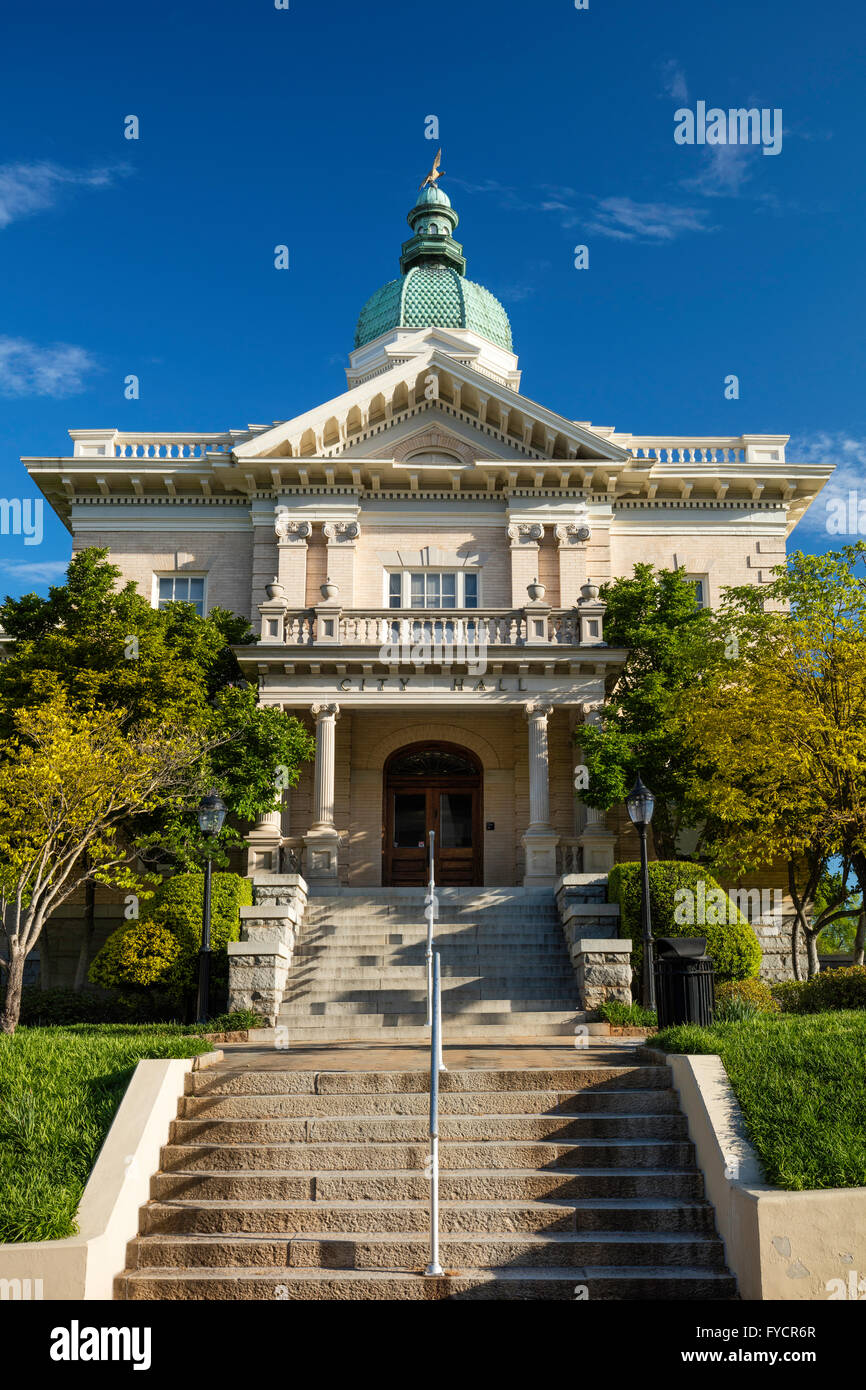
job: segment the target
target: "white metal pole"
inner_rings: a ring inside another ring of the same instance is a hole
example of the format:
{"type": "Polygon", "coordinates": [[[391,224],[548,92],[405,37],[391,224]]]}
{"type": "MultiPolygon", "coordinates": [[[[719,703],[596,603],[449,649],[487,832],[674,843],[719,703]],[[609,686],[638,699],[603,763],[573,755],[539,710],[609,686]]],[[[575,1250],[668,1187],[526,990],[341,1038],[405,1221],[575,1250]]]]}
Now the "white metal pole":
{"type": "Polygon", "coordinates": [[[439,955],[436,951],[433,962],[433,992],[434,998],[433,1021],[433,1034],[431,1042],[430,1093],[430,1261],[425,1272],[428,1276],[441,1275],[443,1271],[439,1257],[439,1072],[443,1069],[440,1063],[441,1055],[441,987],[439,955]]]}
{"type": "Polygon", "coordinates": [[[433,924],[435,909],[434,845],[435,832],[431,830],[429,834],[430,847],[429,868],[429,881],[425,907],[425,915],[427,919],[426,965],[427,981],[427,1010],[426,1027],[432,1027],[433,1019],[433,970],[432,966],[433,946],[433,924]]]}

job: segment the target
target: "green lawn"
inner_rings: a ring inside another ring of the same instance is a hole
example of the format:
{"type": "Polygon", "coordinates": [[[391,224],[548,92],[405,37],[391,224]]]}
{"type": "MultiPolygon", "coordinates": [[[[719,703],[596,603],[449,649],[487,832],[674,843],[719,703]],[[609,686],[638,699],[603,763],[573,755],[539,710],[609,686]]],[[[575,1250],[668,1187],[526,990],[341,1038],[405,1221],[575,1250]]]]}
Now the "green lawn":
{"type": "Polygon", "coordinates": [[[866,1186],[866,1012],[859,1010],[808,1015],[761,1015],[746,1021],[716,1024],[708,1029],[689,1026],[670,1028],[648,1039],[648,1045],[679,1053],[720,1055],[743,1111],[750,1137],[770,1183],[788,1190],[866,1186]]]}
{"type": "Polygon", "coordinates": [[[0,1036],[0,1243],[55,1239],[75,1234],[75,1213],[89,1174],[138,1061],[143,1058],[185,1058],[210,1050],[211,1044],[180,1025],[158,1024],[154,1025],[81,1025],[46,1028],[20,1028],[13,1037],[0,1036]]]}

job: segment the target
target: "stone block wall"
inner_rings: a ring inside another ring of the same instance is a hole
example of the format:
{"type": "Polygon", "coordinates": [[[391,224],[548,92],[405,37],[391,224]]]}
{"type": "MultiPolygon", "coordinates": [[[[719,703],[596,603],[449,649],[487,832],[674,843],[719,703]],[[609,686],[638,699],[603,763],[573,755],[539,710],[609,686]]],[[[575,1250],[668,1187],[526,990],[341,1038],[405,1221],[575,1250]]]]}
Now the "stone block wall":
{"type": "Polygon", "coordinates": [[[578,988],[578,1007],[595,1012],[605,1001],[631,1003],[631,942],[616,935],[619,929],[619,906],[606,901],[606,875],[571,874],[560,877],[556,886],[556,901],[578,988]]]}
{"type": "Polygon", "coordinates": [[[274,1027],[283,998],[296,941],[302,925],[307,899],[307,884],[299,874],[257,876],[253,882],[254,905],[240,908],[241,924],[241,940],[229,944],[229,1010],[246,1009],[256,1010],[264,1017],[268,1026],[274,1027]]]}

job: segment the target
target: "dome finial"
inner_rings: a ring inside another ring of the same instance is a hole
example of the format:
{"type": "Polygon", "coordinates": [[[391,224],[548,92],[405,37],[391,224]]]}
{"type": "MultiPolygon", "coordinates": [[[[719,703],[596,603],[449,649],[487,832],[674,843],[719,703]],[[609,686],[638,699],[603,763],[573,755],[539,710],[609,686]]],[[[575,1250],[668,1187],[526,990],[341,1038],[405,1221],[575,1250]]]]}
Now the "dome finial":
{"type": "Polygon", "coordinates": [[[448,196],[437,184],[443,173],[439,167],[441,156],[441,148],[435,159],[430,173],[421,185],[407,219],[415,235],[402,246],[401,270],[404,275],[415,266],[429,264],[454,267],[461,276],[465,273],[466,263],[460,244],[454,240],[453,233],[459,220],[448,196]]]}
{"type": "Polygon", "coordinates": [[[445,171],[441,171],[439,167],[441,161],[442,151],[441,146],[435,157],[431,171],[419,187],[419,191],[429,186],[435,189],[438,187],[438,180],[443,176],[445,171]]]}

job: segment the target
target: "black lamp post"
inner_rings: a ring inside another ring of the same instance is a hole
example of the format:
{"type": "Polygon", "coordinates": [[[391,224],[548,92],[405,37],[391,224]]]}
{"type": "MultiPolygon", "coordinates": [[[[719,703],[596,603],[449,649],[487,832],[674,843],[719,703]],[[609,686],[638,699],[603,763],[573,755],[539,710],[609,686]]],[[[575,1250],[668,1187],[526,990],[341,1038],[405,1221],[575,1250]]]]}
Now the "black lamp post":
{"type": "MultiPolygon", "coordinates": [[[[199,961],[197,1008],[197,1022],[206,1022],[209,1009],[209,995],[211,952],[211,892],[212,860],[209,852],[206,863],[204,889],[202,934],[199,961]]],[[[210,838],[219,836],[228,808],[214,789],[202,799],[197,809],[198,824],[202,833],[210,838]]]]}
{"type": "Polygon", "coordinates": [[[656,1007],[654,970],[654,955],[651,923],[647,844],[647,830],[651,822],[654,808],[654,795],[645,787],[639,774],[636,781],[625,802],[630,819],[638,832],[640,840],[642,873],[641,920],[643,951],[642,995],[641,1002],[645,1008],[655,1011],[656,1007]]]}

